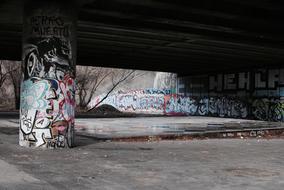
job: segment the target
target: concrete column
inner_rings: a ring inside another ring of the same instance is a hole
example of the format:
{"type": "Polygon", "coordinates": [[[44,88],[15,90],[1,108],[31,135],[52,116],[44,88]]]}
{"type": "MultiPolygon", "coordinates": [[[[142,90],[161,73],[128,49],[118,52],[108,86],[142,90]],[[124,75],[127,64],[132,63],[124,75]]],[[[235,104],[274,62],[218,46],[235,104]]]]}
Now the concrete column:
{"type": "Polygon", "coordinates": [[[74,144],[74,122],[75,100],[75,76],[76,54],[76,25],[77,15],[76,6],[70,1],[56,0],[33,0],[26,2],[25,7],[23,21],[23,50],[22,57],[23,61],[22,65],[23,79],[21,87],[20,121],[19,144],[26,147],[36,147],[55,148],[72,147],[74,144]]]}

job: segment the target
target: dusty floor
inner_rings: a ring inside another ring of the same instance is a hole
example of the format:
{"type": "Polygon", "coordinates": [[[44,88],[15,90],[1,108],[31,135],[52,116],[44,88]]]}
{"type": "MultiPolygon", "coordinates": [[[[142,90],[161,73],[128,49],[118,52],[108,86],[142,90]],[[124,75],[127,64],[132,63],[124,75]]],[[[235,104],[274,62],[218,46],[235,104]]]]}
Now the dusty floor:
{"type": "Polygon", "coordinates": [[[284,140],[278,139],[267,140],[261,139],[222,139],[179,141],[141,142],[121,142],[101,141],[90,137],[76,136],[77,148],[50,150],[22,148],[17,145],[18,137],[17,128],[13,127],[8,129],[0,127],[0,190],[9,190],[50,190],[78,189],[119,190],[133,189],[138,190],[186,190],[190,189],[199,190],[238,190],[242,189],[253,190],[281,190],[284,186],[284,140]]]}
{"type": "MultiPolygon", "coordinates": [[[[177,135],[198,134],[218,132],[227,132],[225,133],[243,131],[263,132],[271,129],[284,131],[284,122],[270,122],[253,120],[249,120],[225,118],[212,117],[192,116],[187,116],[185,117],[142,117],[120,118],[76,118],[75,127],[77,132],[85,135],[103,139],[112,138],[116,138],[139,137],[143,136],[166,135],[177,135]]],[[[19,127],[19,120],[10,118],[0,118],[0,127],[19,127]]]]}

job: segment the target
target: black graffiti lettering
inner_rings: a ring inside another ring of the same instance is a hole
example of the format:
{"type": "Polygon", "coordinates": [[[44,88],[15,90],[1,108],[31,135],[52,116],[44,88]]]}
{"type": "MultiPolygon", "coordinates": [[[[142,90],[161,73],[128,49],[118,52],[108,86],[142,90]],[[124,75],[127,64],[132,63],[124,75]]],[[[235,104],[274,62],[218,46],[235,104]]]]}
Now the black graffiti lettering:
{"type": "MultiPolygon", "coordinates": [[[[227,91],[238,90],[245,90],[249,91],[262,90],[266,89],[275,90],[279,87],[280,87],[284,86],[284,69],[258,69],[260,70],[256,70],[253,72],[244,72],[228,74],[209,75],[208,77],[209,91],[217,92],[221,92],[227,90],[227,91]]],[[[178,85],[180,86],[184,85],[182,83],[178,85]]]]}
{"type": "Polygon", "coordinates": [[[58,136],[53,139],[48,141],[47,143],[47,147],[52,148],[64,148],[66,147],[65,143],[66,144],[65,142],[66,140],[64,136],[60,135],[58,136]]]}
{"type": "Polygon", "coordinates": [[[225,74],[224,77],[224,89],[227,90],[235,90],[237,86],[236,85],[236,80],[235,76],[236,78],[235,74],[225,74]]]}
{"type": "Polygon", "coordinates": [[[71,60],[71,46],[69,42],[57,37],[46,37],[45,39],[40,41],[36,42],[30,46],[27,46],[28,48],[32,46],[34,51],[27,49],[27,51],[31,51],[31,53],[28,53],[24,59],[26,71],[25,79],[32,76],[41,77],[45,76],[51,78],[56,78],[60,80],[63,80],[65,73],[69,72],[71,68],[70,66],[71,60]]]}
{"type": "Polygon", "coordinates": [[[39,24],[37,17],[32,17],[30,21],[31,23],[31,25],[38,26],[39,24]]]}
{"type": "Polygon", "coordinates": [[[39,25],[46,26],[63,26],[64,24],[64,22],[62,18],[61,17],[51,16],[52,17],[48,16],[35,16],[33,17],[32,17],[30,21],[32,25],[39,26],[39,25]]]}
{"type": "Polygon", "coordinates": [[[209,76],[209,90],[221,91],[222,90],[223,80],[223,76],[220,74],[216,76],[209,76]]]}
{"type": "Polygon", "coordinates": [[[69,37],[69,25],[65,23],[63,19],[61,17],[51,16],[35,16],[30,19],[31,27],[31,31],[33,35],[44,36],[50,36],[65,37],[69,37]]]}
{"type": "Polygon", "coordinates": [[[26,127],[29,129],[33,128],[32,127],[32,123],[31,120],[32,122],[31,118],[25,118],[27,119],[23,119],[23,123],[25,126],[26,127]]]}
{"type": "Polygon", "coordinates": [[[239,73],[238,78],[238,87],[239,89],[248,90],[250,89],[250,72],[245,73],[244,71],[243,73],[239,73]]]}
{"type": "Polygon", "coordinates": [[[279,77],[280,79],[279,74],[279,70],[273,69],[274,70],[269,70],[268,73],[269,78],[268,79],[268,88],[273,89],[274,89],[278,86],[279,82],[279,77]]]}
{"type": "Polygon", "coordinates": [[[69,37],[69,27],[67,26],[63,27],[54,27],[53,30],[53,34],[56,36],[60,36],[69,37]]]}
{"type": "Polygon", "coordinates": [[[69,28],[68,26],[62,27],[51,27],[47,26],[49,27],[32,27],[32,33],[36,35],[43,36],[49,36],[53,35],[51,36],[64,37],[69,37],[69,28]]]}
{"type": "Polygon", "coordinates": [[[32,33],[38,35],[43,36],[47,36],[52,35],[51,31],[51,27],[32,27],[32,33]]]}
{"type": "Polygon", "coordinates": [[[39,121],[38,124],[43,124],[44,120],[45,119],[43,119],[39,121]]]}
{"type": "Polygon", "coordinates": [[[265,71],[263,70],[264,71],[259,71],[255,73],[255,86],[256,90],[257,88],[259,89],[266,88],[267,84],[267,80],[265,71]]]}

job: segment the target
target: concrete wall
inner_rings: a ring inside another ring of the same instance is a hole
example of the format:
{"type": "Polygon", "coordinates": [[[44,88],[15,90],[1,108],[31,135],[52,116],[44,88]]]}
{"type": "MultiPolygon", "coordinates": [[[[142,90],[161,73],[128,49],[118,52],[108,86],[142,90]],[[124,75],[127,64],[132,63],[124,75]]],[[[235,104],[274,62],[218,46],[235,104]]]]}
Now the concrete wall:
{"type": "MultiPolygon", "coordinates": [[[[128,91],[127,92],[119,91],[113,94],[104,100],[100,105],[105,104],[110,105],[123,112],[139,113],[156,114],[164,114],[165,106],[165,96],[167,96],[171,94],[171,90],[162,90],[151,88],[146,88],[148,89],[143,89],[128,91]]],[[[105,95],[106,94],[103,94],[93,99],[89,106],[90,107],[94,107],[105,95]]]]}
{"type": "MultiPolygon", "coordinates": [[[[140,71],[136,71],[139,75],[126,83],[121,84],[117,87],[115,91],[110,94],[100,105],[105,104],[110,105],[123,112],[130,112],[152,114],[164,114],[164,96],[174,93],[175,94],[177,90],[177,75],[173,73],[160,72],[140,71]]],[[[108,92],[109,86],[112,85],[110,81],[106,81],[111,84],[103,84],[104,88],[100,89],[101,94],[92,99],[92,100],[88,106],[90,108],[94,107],[99,102],[103,99],[108,92]]]]}
{"type": "MultiPolygon", "coordinates": [[[[213,75],[206,75],[186,77],[180,77],[178,80],[177,93],[171,89],[163,90],[152,88],[120,92],[115,93],[107,98],[102,104],[109,104],[123,112],[129,112],[155,114],[172,115],[189,115],[210,116],[265,120],[272,121],[284,121],[284,69],[260,69],[246,72],[232,73],[220,73],[213,75]]],[[[103,94],[93,99],[90,105],[91,108],[105,96],[103,94]]]]}
{"type": "Polygon", "coordinates": [[[276,69],[257,69],[243,72],[229,73],[219,73],[212,75],[207,75],[187,77],[181,77],[178,81],[178,96],[172,101],[176,101],[176,107],[169,113],[176,114],[183,113],[193,115],[208,115],[224,117],[247,118],[274,121],[284,121],[284,68],[278,68],[276,69]]]}

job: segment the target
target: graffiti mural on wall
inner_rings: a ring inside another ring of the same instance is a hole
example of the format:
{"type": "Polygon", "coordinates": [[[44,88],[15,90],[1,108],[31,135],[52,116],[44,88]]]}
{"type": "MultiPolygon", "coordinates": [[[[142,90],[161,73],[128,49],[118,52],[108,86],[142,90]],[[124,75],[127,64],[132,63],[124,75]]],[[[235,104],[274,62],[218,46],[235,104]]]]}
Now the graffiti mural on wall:
{"type": "Polygon", "coordinates": [[[162,113],[163,111],[164,100],[163,95],[119,95],[121,96],[117,97],[117,105],[120,110],[135,112],[135,111],[140,112],[153,112],[162,113]]]}
{"type": "Polygon", "coordinates": [[[216,116],[220,117],[241,118],[246,118],[263,120],[270,121],[284,121],[284,102],[276,98],[257,98],[249,99],[233,97],[205,97],[201,98],[197,97],[196,98],[180,96],[175,95],[173,96],[165,96],[165,113],[168,115],[182,115],[216,116]]]}
{"type": "Polygon", "coordinates": [[[208,99],[208,114],[214,116],[224,117],[243,118],[247,118],[249,114],[248,111],[248,102],[244,100],[238,98],[232,97],[211,97],[209,98],[208,99]]]}
{"type": "MultiPolygon", "coordinates": [[[[203,113],[199,114],[199,109],[204,107],[205,113],[213,116],[226,117],[247,118],[274,121],[284,121],[283,117],[284,85],[284,68],[259,68],[235,73],[217,73],[213,75],[188,76],[179,78],[178,91],[179,97],[176,101],[176,107],[182,101],[178,99],[184,99],[189,102],[193,102],[191,106],[186,106],[187,109],[191,108],[191,110],[182,110],[184,114],[196,115],[204,115],[203,113]]],[[[169,110],[171,114],[176,112],[173,110],[169,110]]]]}
{"type": "Polygon", "coordinates": [[[257,69],[255,70],[246,72],[222,74],[212,75],[208,76],[209,84],[209,90],[219,92],[231,90],[247,90],[251,91],[267,89],[270,90],[276,89],[284,86],[284,69],[257,69]]]}
{"type": "Polygon", "coordinates": [[[252,112],[256,119],[274,121],[284,121],[284,101],[278,100],[280,99],[273,98],[267,99],[269,98],[264,98],[260,99],[257,99],[253,101],[252,106],[252,112]]]}
{"type": "Polygon", "coordinates": [[[243,118],[247,118],[248,114],[247,105],[246,103],[240,100],[235,98],[222,97],[198,98],[178,96],[177,95],[173,96],[165,96],[165,113],[168,115],[181,115],[179,114],[188,115],[198,115],[203,116],[207,115],[212,116],[226,117],[243,118]]]}
{"type": "MultiPolygon", "coordinates": [[[[117,93],[104,100],[101,104],[108,104],[123,112],[132,112],[154,114],[177,115],[185,115],[208,116],[249,119],[255,119],[273,121],[284,121],[284,102],[276,98],[254,98],[250,99],[237,97],[227,96],[197,97],[192,97],[182,96],[175,94],[147,94],[146,91],[136,90],[138,91],[132,91],[128,93],[117,93]]],[[[91,107],[97,103],[104,96],[97,96],[92,102],[90,106],[91,107]]]]}
{"type": "Polygon", "coordinates": [[[186,114],[205,115],[207,114],[207,110],[204,108],[206,108],[208,104],[207,100],[205,103],[203,99],[199,99],[199,100],[188,97],[183,97],[175,95],[171,95],[173,96],[165,96],[165,113],[170,115],[171,114],[179,115],[182,114],[182,115],[186,114]]]}
{"type": "Polygon", "coordinates": [[[25,30],[31,32],[26,37],[24,41],[23,60],[23,80],[21,88],[20,130],[23,134],[20,134],[20,142],[24,145],[40,147],[68,147],[72,146],[72,137],[74,128],[75,98],[75,63],[73,63],[74,57],[70,36],[71,32],[70,26],[72,21],[66,21],[64,17],[58,16],[51,16],[33,15],[26,20],[28,26],[25,30]]]}
{"type": "MultiPolygon", "coordinates": [[[[127,92],[119,92],[106,98],[101,104],[107,104],[112,106],[121,111],[126,112],[148,113],[158,114],[162,114],[164,111],[164,96],[171,93],[170,92],[169,90],[147,89],[143,89],[145,90],[135,90],[127,92]]],[[[98,103],[104,96],[104,94],[93,99],[89,106],[92,107],[98,103]]]]}

